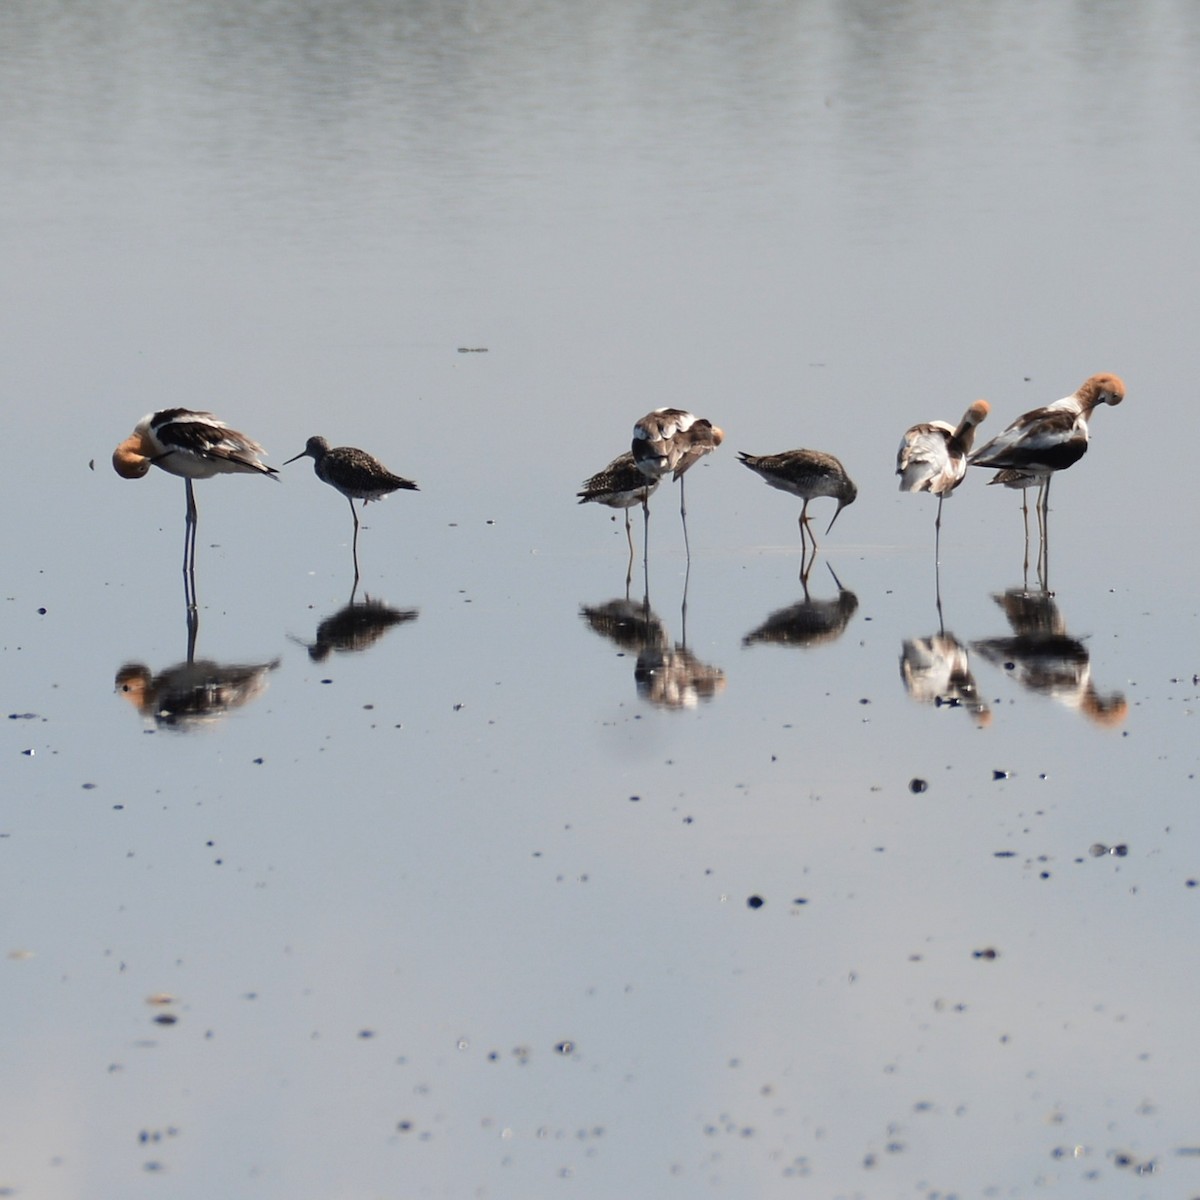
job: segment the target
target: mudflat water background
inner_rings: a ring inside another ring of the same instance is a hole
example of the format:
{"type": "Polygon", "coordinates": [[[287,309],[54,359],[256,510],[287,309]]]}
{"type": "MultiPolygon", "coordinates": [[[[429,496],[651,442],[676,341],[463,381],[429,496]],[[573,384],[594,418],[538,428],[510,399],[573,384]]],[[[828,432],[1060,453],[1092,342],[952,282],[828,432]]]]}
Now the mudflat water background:
{"type": "Polygon", "coordinates": [[[0,787],[0,1194],[21,1197],[382,1197],[1185,1196],[1200,1193],[1200,1052],[1195,1031],[1200,860],[1195,419],[1200,8],[1184,4],[456,3],[11,2],[0,8],[0,220],[3,410],[0,787]],[[1095,415],[1091,452],[1053,487],[1048,598],[1025,568],[1019,498],[971,478],[945,507],[937,612],[932,500],[895,493],[894,451],[904,427],[991,400],[982,438],[1100,370],[1124,376],[1129,399],[1095,415]],[[183,484],[160,472],[127,484],[110,470],[110,452],[146,411],[175,405],[214,410],[284,460],[314,434],[369,449],[422,488],[368,509],[353,611],[349,512],[302,459],[273,484],[242,476],[199,484],[198,632],[190,675],[182,582],[183,484]],[[672,487],[654,498],[646,588],[639,556],[620,635],[583,613],[626,598],[624,526],[573,498],[580,481],[626,447],[633,420],[660,405],[689,407],[725,427],[727,444],[688,474],[689,572],[672,487]],[[797,445],[837,453],[861,489],[823,546],[789,645],[754,635],[774,614],[802,603],[795,505],[735,461],[797,445]]]}

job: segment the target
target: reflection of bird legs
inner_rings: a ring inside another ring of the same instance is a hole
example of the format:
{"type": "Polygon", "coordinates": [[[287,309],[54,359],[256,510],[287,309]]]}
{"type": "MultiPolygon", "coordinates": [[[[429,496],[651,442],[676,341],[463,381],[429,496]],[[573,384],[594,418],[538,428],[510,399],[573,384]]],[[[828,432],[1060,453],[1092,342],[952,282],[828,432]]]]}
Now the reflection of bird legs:
{"type": "Polygon", "coordinates": [[[685,577],[681,605],[681,630],[682,644],[686,649],[687,643],[686,624],[688,596],[688,589],[690,578],[690,557],[688,557],[685,569],[685,577]]]}
{"type": "Polygon", "coordinates": [[[816,558],[815,545],[810,556],[807,552],[807,548],[802,540],[802,554],[799,577],[806,602],[809,598],[808,589],[808,579],[816,558]]]}
{"type": "Polygon", "coordinates": [[[187,645],[186,663],[190,664],[194,662],[194,654],[198,633],[199,621],[197,608],[189,605],[186,609],[187,645]]]}
{"type": "Polygon", "coordinates": [[[945,635],[942,602],[940,591],[940,562],[935,557],[935,586],[936,606],[939,619],[939,635],[945,635]]]}

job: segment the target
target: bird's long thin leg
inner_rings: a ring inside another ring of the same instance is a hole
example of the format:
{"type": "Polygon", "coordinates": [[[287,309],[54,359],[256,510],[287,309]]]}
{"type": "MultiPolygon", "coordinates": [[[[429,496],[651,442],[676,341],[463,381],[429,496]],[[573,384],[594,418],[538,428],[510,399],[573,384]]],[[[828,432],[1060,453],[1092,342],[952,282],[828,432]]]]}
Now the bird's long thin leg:
{"type": "Polygon", "coordinates": [[[650,517],[648,502],[649,494],[648,490],[643,493],[642,503],[644,519],[643,554],[643,562],[644,578],[648,586],[648,547],[649,515],[650,517]]]}
{"type": "Polygon", "coordinates": [[[185,591],[185,604],[189,610],[195,610],[197,606],[194,571],[195,565],[195,547],[197,520],[197,510],[194,497],[193,484],[191,478],[185,478],[186,502],[183,571],[185,591]]]}
{"type": "Polygon", "coordinates": [[[944,499],[944,495],[939,495],[937,513],[935,521],[935,564],[940,562],[940,536],[942,505],[944,499]]]}
{"type": "Polygon", "coordinates": [[[686,520],[686,511],[684,489],[684,476],[679,476],[680,494],[680,507],[681,519],[685,544],[685,554],[690,565],[690,548],[686,520]]]}
{"type": "Polygon", "coordinates": [[[1051,476],[1047,476],[1045,487],[1045,494],[1043,503],[1042,526],[1042,534],[1038,560],[1038,573],[1040,583],[1044,591],[1049,591],[1048,578],[1049,574],[1048,557],[1048,495],[1051,476]]]}
{"type": "Polygon", "coordinates": [[[634,556],[634,548],[632,540],[630,517],[629,517],[629,508],[625,508],[625,525],[629,550],[627,569],[626,589],[627,595],[631,584],[634,556]]]}
{"type": "Polygon", "coordinates": [[[1022,492],[1023,520],[1024,528],[1024,549],[1023,572],[1027,577],[1028,565],[1029,533],[1028,516],[1028,488],[1024,488],[1022,492]]]}
{"type": "Polygon", "coordinates": [[[356,510],[354,506],[353,499],[347,497],[351,509],[354,525],[354,529],[352,547],[352,554],[354,566],[354,577],[356,584],[359,578],[360,574],[359,562],[357,555],[357,545],[359,529],[359,521],[356,510]]]}
{"type": "Polygon", "coordinates": [[[808,522],[807,515],[807,509],[808,499],[803,500],[801,513],[799,519],[799,526],[801,538],[802,556],[802,569],[804,560],[806,556],[806,545],[808,534],[807,526],[808,522]]]}

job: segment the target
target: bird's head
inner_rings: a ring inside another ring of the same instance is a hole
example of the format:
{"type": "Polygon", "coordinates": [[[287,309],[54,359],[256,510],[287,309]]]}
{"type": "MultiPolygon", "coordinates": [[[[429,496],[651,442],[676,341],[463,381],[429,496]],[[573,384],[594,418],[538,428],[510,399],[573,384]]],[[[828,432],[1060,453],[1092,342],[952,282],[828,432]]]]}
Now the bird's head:
{"type": "Polygon", "coordinates": [[[114,450],[112,458],[113,467],[117,474],[125,479],[139,479],[147,474],[152,464],[151,458],[146,455],[144,442],[140,433],[135,432],[114,450]]]}

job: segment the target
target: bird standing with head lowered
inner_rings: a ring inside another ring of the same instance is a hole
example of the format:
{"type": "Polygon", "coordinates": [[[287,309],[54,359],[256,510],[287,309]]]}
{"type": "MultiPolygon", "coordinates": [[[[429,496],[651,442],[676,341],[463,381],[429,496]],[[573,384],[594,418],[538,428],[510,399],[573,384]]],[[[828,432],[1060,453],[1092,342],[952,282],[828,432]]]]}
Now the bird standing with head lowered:
{"type": "Polygon", "coordinates": [[[137,423],[132,434],[115,448],[112,458],[114,469],[124,479],[139,479],[146,475],[153,466],[186,480],[186,503],[184,574],[188,608],[195,608],[194,569],[197,512],[192,481],[222,474],[245,473],[275,477],[279,473],[259,460],[265,452],[259,444],[209,413],[181,408],[173,408],[150,413],[137,423]]]}
{"type": "Polygon", "coordinates": [[[1089,441],[1088,419],[1099,404],[1118,405],[1125,399],[1125,388],[1121,378],[1105,373],[1091,376],[1071,395],[1044,407],[1028,411],[968,457],[968,464],[1023,473],[1002,480],[1006,485],[1024,488],[1036,481],[1039,486],[1038,511],[1043,528],[1048,505],[1049,484],[1053,473],[1069,468],[1087,452],[1089,441]]]}
{"type": "Polygon", "coordinates": [[[396,490],[419,490],[416,483],[391,472],[373,456],[362,450],[351,447],[330,448],[325,438],[315,435],[308,439],[304,450],[283,463],[287,465],[306,455],[314,460],[314,470],[317,477],[337,490],[346,497],[350,505],[354,524],[353,553],[356,581],[359,576],[357,549],[359,521],[353,500],[362,500],[364,504],[382,499],[396,490]]]}
{"type": "Polygon", "coordinates": [[[828,453],[806,449],[796,449],[776,454],[758,456],[739,451],[739,461],[758,474],[771,486],[801,498],[803,503],[799,521],[802,549],[802,576],[806,552],[806,540],[811,542],[814,557],[817,546],[815,536],[809,528],[808,505],[811,500],[823,497],[834,498],[839,502],[827,529],[828,534],[842,509],[856,500],[857,488],[838,459],[828,453]]]}
{"type": "Polygon", "coordinates": [[[938,497],[938,505],[935,526],[935,555],[938,551],[942,503],[964,479],[976,427],[986,418],[990,410],[987,400],[977,400],[969,406],[957,428],[942,420],[912,425],[903,436],[897,453],[896,474],[900,476],[899,490],[906,492],[928,492],[938,497]]]}

